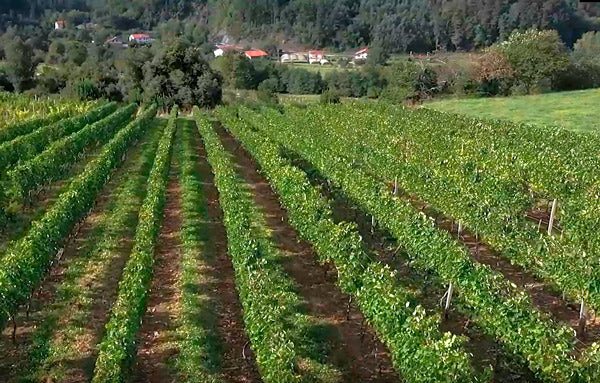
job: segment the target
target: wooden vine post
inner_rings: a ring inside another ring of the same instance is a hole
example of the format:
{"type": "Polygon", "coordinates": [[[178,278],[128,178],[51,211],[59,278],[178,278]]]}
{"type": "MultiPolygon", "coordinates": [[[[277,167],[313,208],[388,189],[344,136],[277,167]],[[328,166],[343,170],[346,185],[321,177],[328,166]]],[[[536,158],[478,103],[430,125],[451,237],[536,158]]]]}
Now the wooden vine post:
{"type": "Polygon", "coordinates": [[[374,235],[375,229],[375,218],[376,217],[372,216],[371,225],[371,234],[374,235]]]}
{"type": "Polygon", "coordinates": [[[579,316],[578,330],[578,334],[581,338],[582,337],[584,336],[587,319],[587,313],[585,305],[584,298],[581,299],[581,304],[579,316]]]}
{"type": "Polygon", "coordinates": [[[550,235],[552,234],[553,224],[555,217],[557,204],[557,200],[555,198],[552,204],[552,208],[549,221],[548,228],[548,235],[550,235]]]}
{"type": "Polygon", "coordinates": [[[446,295],[446,299],[444,309],[444,315],[447,320],[448,318],[449,312],[451,305],[452,298],[453,292],[453,284],[452,281],[449,285],[448,291],[447,291],[446,295]]]}

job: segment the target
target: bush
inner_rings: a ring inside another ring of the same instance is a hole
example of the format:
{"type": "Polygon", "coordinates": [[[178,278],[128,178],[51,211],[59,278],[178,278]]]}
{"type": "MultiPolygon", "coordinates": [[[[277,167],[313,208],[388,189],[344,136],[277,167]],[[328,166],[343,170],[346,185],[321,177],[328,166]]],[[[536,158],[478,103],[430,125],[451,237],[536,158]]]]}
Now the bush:
{"type": "Polygon", "coordinates": [[[320,97],[320,103],[323,104],[339,104],[341,101],[339,94],[334,90],[330,89],[322,93],[320,97]]]}
{"type": "Polygon", "coordinates": [[[393,102],[401,102],[408,99],[415,101],[419,101],[430,97],[438,91],[437,78],[437,73],[428,67],[411,61],[401,61],[395,63],[389,67],[385,68],[384,74],[388,84],[386,90],[385,88],[381,96],[393,102]]]}
{"type": "Polygon", "coordinates": [[[600,65],[600,32],[587,32],[575,43],[573,51],[573,57],[576,62],[582,64],[593,64],[600,65]]]}
{"type": "Polygon", "coordinates": [[[366,66],[362,71],[330,71],[324,79],[328,89],[335,90],[341,97],[365,97],[376,98],[380,95],[382,90],[385,86],[385,81],[382,77],[377,67],[371,66],[366,66]]]}
{"type": "Polygon", "coordinates": [[[323,91],[325,84],[319,73],[315,73],[304,69],[298,69],[286,67],[282,67],[281,82],[285,87],[286,93],[297,94],[319,94],[323,91]]]}
{"type": "Polygon", "coordinates": [[[556,77],[554,85],[555,88],[561,90],[576,90],[600,87],[600,64],[581,62],[573,62],[560,72],[556,77]]]}
{"type": "Polygon", "coordinates": [[[271,79],[263,81],[259,86],[257,93],[257,97],[259,101],[264,103],[271,104],[278,104],[278,100],[277,91],[278,83],[276,79],[271,79]]]}
{"type": "Polygon", "coordinates": [[[509,95],[511,86],[515,83],[515,76],[516,72],[510,63],[506,55],[496,50],[490,49],[482,56],[477,61],[474,70],[474,80],[478,83],[477,88],[480,94],[489,96],[492,95],[509,95]]]}
{"type": "Polygon", "coordinates": [[[80,81],[75,84],[75,88],[77,95],[80,100],[93,100],[97,99],[101,97],[101,93],[96,85],[93,81],[89,79],[85,79],[80,81]]]}
{"type": "Polygon", "coordinates": [[[569,63],[569,59],[565,47],[556,31],[545,31],[529,30],[524,32],[514,31],[507,40],[494,46],[491,51],[505,56],[509,64],[515,71],[515,78],[520,83],[518,87],[524,87],[528,93],[534,90],[545,90],[550,88],[554,79],[569,63]]]}

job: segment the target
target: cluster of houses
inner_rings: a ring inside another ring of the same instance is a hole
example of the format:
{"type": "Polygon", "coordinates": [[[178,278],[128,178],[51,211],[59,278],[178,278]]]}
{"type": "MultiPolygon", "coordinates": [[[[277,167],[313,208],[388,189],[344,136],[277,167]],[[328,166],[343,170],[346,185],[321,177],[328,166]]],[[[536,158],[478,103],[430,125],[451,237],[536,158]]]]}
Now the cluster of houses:
{"type": "Polygon", "coordinates": [[[270,56],[268,53],[262,50],[258,49],[245,50],[243,47],[235,45],[221,44],[217,44],[215,49],[213,53],[215,57],[220,57],[226,54],[231,53],[242,53],[249,59],[265,58],[270,56]]]}
{"type": "MultiPolygon", "coordinates": [[[[331,63],[325,51],[321,50],[310,50],[305,52],[284,52],[280,55],[279,60],[282,63],[303,63],[323,65],[329,65],[331,63]]],[[[235,53],[244,54],[247,58],[251,59],[270,57],[268,53],[259,49],[246,50],[242,47],[237,45],[221,44],[217,44],[213,53],[215,57],[219,57],[229,53],[235,53]]],[[[370,50],[366,48],[360,50],[353,55],[353,61],[358,63],[366,61],[370,50]]]]}
{"type": "MultiPolygon", "coordinates": [[[[122,47],[127,47],[131,45],[144,45],[151,44],[156,40],[146,33],[136,33],[129,35],[127,42],[123,41],[120,37],[116,36],[105,39],[105,43],[122,47]]],[[[97,28],[97,24],[90,23],[86,23],[77,26],[74,28],[81,30],[92,30],[97,28]]],[[[64,20],[56,20],[54,24],[54,30],[63,30],[67,28],[67,22],[64,20]]]]}
{"type": "MultiPolygon", "coordinates": [[[[322,65],[330,65],[331,63],[324,50],[309,50],[307,51],[281,52],[279,59],[280,63],[304,63],[322,65]]],[[[253,49],[247,50],[242,46],[226,44],[216,44],[214,52],[214,56],[219,57],[229,53],[237,53],[245,55],[248,59],[267,58],[271,56],[268,53],[259,49],[253,49]]],[[[104,43],[122,47],[128,47],[132,45],[146,45],[151,44],[156,40],[146,33],[134,33],[129,36],[127,42],[123,41],[120,37],[116,36],[106,39],[104,43]]],[[[364,62],[368,59],[369,49],[365,48],[358,51],[353,54],[353,61],[356,63],[364,62]]],[[[65,20],[56,20],[54,26],[55,30],[63,30],[67,28],[67,24],[65,20]]],[[[95,29],[98,25],[90,23],[86,23],[75,27],[78,29],[95,29]]]]}
{"type": "Polygon", "coordinates": [[[138,34],[131,34],[128,39],[127,43],[123,41],[120,37],[116,36],[106,39],[104,43],[108,44],[123,47],[128,47],[132,45],[147,45],[151,44],[156,40],[148,34],[144,33],[138,34]]]}

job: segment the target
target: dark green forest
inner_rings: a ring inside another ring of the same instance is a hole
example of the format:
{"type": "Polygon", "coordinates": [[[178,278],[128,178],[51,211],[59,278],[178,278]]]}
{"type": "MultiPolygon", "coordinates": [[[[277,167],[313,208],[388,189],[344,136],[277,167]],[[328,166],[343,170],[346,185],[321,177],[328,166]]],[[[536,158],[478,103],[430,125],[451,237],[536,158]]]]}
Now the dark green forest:
{"type": "Polygon", "coordinates": [[[3,0],[0,4],[0,29],[6,30],[10,25],[38,25],[44,20],[48,28],[58,13],[73,23],[93,22],[113,30],[152,29],[162,23],[175,20],[203,25],[205,35],[217,39],[224,36],[249,41],[283,41],[342,50],[367,45],[379,45],[391,52],[422,52],[436,50],[469,50],[487,46],[504,39],[515,29],[525,30],[531,28],[556,30],[569,48],[586,31],[600,29],[600,5],[571,0],[295,0],[85,0],[3,0]]]}

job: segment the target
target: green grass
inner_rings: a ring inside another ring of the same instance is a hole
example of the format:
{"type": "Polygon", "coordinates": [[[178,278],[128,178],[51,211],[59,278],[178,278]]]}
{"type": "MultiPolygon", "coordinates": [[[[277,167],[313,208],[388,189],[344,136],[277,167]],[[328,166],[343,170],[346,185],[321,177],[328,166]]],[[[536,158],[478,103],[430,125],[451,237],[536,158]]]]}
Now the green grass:
{"type": "Polygon", "coordinates": [[[199,168],[200,157],[197,149],[200,141],[194,121],[180,120],[182,126],[176,145],[179,164],[179,173],[182,195],[181,207],[183,220],[181,232],[182,248],[181,273],[178,287],[181,292],[180,308],[182,313],[178,319],[177,336],[178,355],[176,364],[179,382],[198,382],[207,383],[223,381],[220,370],[221,364],[222,345],[217,333],[218,321],[215,302],[211,296],[212,291],[216,290],[216,280],[209,275],[208,270],[215,261],[215,254],[207,248],[210,233],[208,227],[210,219],[207,208],[208,202],[203,192],[202,182],[204,181],[199,168]]]}
{"type": "Polygon", "coordinates": [[[442,111],[469,115],[475,117],[499,119],[549,126],[560,126],[575,131],[584,132],[597,131],[600,127],[597,110],[600,103],[600,88],[581,91],[561,92],[538,95],[506,97],[499,98],[459,99],[450,99],[426,104],[426,107],[442,111]]]}

